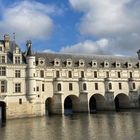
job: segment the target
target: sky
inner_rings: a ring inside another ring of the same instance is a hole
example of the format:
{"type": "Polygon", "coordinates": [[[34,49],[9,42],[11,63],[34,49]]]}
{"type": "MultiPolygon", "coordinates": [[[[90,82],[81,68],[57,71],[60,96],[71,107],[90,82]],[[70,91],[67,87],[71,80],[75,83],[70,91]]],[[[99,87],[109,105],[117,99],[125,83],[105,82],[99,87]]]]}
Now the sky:
{"type": "Polygon", "coordinates": [[[91,54],[108,55],[116,55],[137,56],[136,52],[139,50],[140,46],[140,0],[0,0],[0,38],[2,39],[4,34],[10,34],[11,40],[13,40],[13,33],[15,33],[15,39],[17,43],[24,51],[26,48],[26,40],[32,40],[33,48],[34,52],[49,52],[56,53],[54,52],[65,53],[91,54]]]}

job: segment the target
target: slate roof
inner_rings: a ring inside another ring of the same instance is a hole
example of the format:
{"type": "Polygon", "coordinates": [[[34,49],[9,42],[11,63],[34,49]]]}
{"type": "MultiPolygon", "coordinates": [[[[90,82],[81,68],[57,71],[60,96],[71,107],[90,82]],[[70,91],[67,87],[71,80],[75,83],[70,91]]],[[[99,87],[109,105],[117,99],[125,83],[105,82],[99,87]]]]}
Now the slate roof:
{"type": "Polygon", "coordinates": [[[85,67],[91,67],[91,64],[92,60],[98,61],[97,62],[98,67],[102,68],[103,66],[104,61],[110,62],[109,63],[109,67],[115,67],[115,62],[117,62],[121,64],[121,68],[127,68],[127,67],[126,63],[129,62],[127,63],[132,63],[133,67],[133,68],[137,68],[139,65],[138,66],[139,61],[138,58],[134,57],[117,56],[105,55],[88,55],[84,54],[86,55],[72,54],[68,54],[52,53],[37,53],[35,54],[36,58],[36,61],[38,61],[38,58],[44,58],[45,60],[45,62],[46,66],[50,66],[50,67],[54,66],[54,61],[56,58],[60,59],[60,64],[61,62],[60,66],[63,67],[67,66],[66,65],[66,61],[67,59],[71,59],[73,64],[73,67],[77,67],[78,65],[78,63],[80,59],[84,60],[85,64],[85,67]]]}
{"type": "MultiPolygon", "coordinates": [[[[14,41],[10,41],[9,45],[11,46],[9,47],[10,49],[7,53],[7,64],[13,64],[13,51],[17,48],[15,47],[19,47],[14,41]]],[[[22,64],[26,64],[26,60],[24,55],[22,53],[22,64]]],[[[0,40],[0,44],[4,44],[4,40],[0,40]]]]}

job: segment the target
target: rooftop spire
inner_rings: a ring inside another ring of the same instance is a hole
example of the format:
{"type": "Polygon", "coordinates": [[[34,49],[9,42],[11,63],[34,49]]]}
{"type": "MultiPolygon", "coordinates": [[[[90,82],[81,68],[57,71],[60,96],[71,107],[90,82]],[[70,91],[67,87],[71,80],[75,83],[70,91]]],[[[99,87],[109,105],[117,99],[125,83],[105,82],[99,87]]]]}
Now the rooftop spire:
{"type": "Polygon", "coordinates": [[[27,48],[27,56],[31,56],[32,54],[32,44],[31,40],[27,40],[26,44],[27,48]]]}

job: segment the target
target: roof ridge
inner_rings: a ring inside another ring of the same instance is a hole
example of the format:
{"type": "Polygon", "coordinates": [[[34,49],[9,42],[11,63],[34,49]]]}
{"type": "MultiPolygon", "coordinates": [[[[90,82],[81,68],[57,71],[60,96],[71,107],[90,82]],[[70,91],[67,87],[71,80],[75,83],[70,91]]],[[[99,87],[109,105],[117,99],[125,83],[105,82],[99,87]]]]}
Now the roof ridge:
{"type": "Polygon", "coordinates": [[[136,56],[132,56],[118,55],[104,55],[90,54],[79,54],[75,53],[77,54],[66,53],[62,53],[56,52],[57,53],[45,52],[36,52],[35,54],[49,55],[61,55],[65,56],[78,57],[89,57],[89,58],[93,57],[97,57],[110,58],[121,58],[126,59],[130,58],[128,59],[133,58],[131,59],[136,58],[138,58],[136,56]]]}

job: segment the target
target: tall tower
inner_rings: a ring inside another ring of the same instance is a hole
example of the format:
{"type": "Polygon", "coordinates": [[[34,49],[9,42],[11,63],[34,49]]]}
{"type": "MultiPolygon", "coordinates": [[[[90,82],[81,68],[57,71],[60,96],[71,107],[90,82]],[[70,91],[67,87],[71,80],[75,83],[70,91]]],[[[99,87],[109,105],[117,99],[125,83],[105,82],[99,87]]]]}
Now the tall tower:
{"type": "Polygon", "coordinates": [[[27,64],[27,97],[30,102],[34,102],[36,97],[36,87],[35,72],[35,66],[36,68],[35,63],[35,57],[32,52],[32,44],[31,40],[28,40],[26,44],[27,48],[26,60],[27,64]]]}

